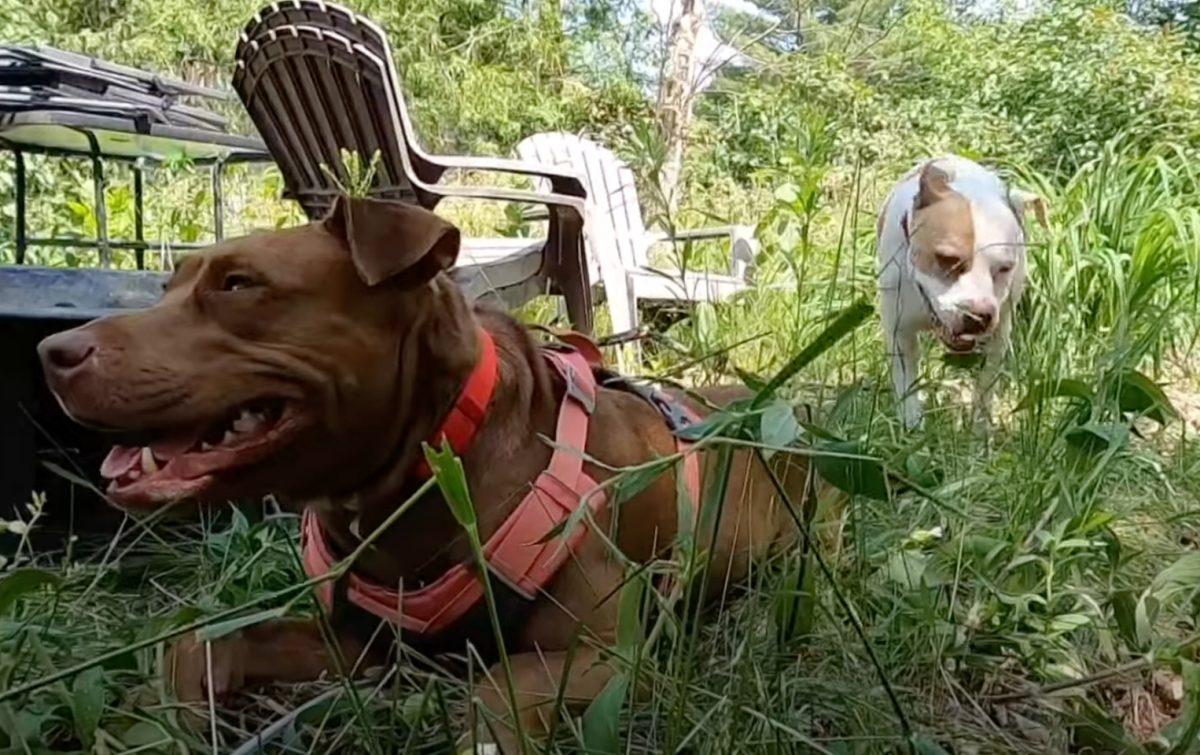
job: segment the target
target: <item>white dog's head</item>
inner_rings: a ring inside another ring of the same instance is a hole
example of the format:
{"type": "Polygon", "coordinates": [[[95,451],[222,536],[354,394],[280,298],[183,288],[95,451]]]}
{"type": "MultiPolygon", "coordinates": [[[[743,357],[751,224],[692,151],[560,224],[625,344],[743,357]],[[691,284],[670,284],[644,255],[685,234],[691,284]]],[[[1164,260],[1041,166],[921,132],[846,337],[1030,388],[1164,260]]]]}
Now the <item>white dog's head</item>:
{"type": "Polygon", "coordinates": [[[1013,189],[1008,191],[992,174],[963,177],[959,182],[932,161],[921,168],[918,191],[908,220],[909,254],[916,283],[928,306],[940,339],[954,352],[970,352],[982,346],[994,333],[1007,300],[1023,285],[1025,269],[1025,236],[1023,221],[1025,210],[1032,206],[1040,223],[1045,227],[1045,204],[1040,197],[1013,189]]]}

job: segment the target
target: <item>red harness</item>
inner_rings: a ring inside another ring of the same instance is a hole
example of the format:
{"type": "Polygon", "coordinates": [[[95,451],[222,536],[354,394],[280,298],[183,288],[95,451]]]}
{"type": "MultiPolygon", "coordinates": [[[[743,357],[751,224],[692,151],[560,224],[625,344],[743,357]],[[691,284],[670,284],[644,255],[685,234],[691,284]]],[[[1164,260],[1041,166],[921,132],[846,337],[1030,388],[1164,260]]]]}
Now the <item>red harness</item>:
{"type": "MultiPolygon", "coordinates": [[[[598,389],[592,366],[579,350],[544,349],[543,354],[567,385],[560,405],[551,460],[513,512],[483,547],[491,573],[530,601],[550,583],[566,560],[581,547],[587,527],[577,526],[564,536],[545,537],[585,503],[597,514],[607,503],[607,495],[583,469],[583,453],[598,389]]],[[[357,607],[419,635],[434,635],[453,624],[483,599],[483,586],[475,569],[465,563],[453,567],[434,582],[416,590],[401,590],[369,581],[351,572],[346,577],[346,598],[357,607]]],[[[492,336],[480,329],[481,356],[450,413],[429,442],[438,447],[445,438],[457,454],[462,455],[483,423],[497,382],[498,361],[492,336]]],[[[302,554],[305,571],[311,577],[327,575],[337,562],[314,509],[306,508],[302,519],[302,554]]],[[[676,440],[683,457],[684,478],[694,506],[699,507],[700,473],[698,460],[686,441],[676,440]]],[[[332,606],[333,584],[327,581],[317,587],[317,596],[327,610],[332,606]]],[[[424,460],[416,468],[414,473],[426,479],[431,473],[424,460]]]]}

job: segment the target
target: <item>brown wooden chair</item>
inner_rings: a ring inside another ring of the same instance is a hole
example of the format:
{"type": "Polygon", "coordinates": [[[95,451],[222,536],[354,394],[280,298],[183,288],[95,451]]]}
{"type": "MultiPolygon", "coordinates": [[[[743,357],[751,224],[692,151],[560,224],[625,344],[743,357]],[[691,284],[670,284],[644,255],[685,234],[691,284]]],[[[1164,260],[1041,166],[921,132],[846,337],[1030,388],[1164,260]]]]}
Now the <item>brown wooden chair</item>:
{"type": "Polygon", "coordinates": [[[342,160],[343,149],[357,153],[365,165],[378,152],[379,158],[367,194],[377,198],[416,203],[431,209],[444,197],[512,202],[545,206],[549,219],[546,239],[466,239],[455,274],[470,296],[495,296],[511,308],[542,292],[562,294],[573,327],[590,333],[592,322],[592,298],[583,242],[586,192],[578,178],[562,169],[502,158],[430,155],[421,148],[412,127],[386,35],[375,23],[338,5],[317,0],[283,0],[262,9],[245,27],[236,50],[237,67],[233,84],[283,174],[288,197],[298,201],[310,219],[324,216],[336,195],[354,182],[342,160]],[[440,183],[453,170],[529,175],[550,186],[547,192],[486,186],[456,186],[440,183]]]}

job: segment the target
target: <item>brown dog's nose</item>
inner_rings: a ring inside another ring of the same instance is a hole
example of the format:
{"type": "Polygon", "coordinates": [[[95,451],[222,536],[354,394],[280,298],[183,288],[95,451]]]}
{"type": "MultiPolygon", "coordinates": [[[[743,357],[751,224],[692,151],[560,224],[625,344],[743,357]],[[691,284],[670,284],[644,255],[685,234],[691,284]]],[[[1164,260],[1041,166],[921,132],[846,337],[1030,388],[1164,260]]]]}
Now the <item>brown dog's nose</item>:
{"type": "Polygon", "coordinates": [[[96,350],[96,340],[90,331],[85,329],[74,329],[52,335],[42,340],[38,347],[39,356],[46,372],[63,373],[72,371],[82,365],[96,350]]]}
{"type": "Polygon", "coordinates": [[[978,299],[970,302],[969,306],[964,314],[963,321],[963,332],[970,334],[981,334],[987,332],[996,316],[997,308],[995,302],[985,299],[978,299]]]}

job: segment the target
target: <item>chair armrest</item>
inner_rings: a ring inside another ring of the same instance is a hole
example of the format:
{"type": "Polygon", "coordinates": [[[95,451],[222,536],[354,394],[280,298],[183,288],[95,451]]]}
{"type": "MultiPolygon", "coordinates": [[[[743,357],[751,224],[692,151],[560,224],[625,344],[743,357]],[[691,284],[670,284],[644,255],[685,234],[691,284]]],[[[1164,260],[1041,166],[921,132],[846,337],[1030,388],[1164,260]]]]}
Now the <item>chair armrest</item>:
{"type": "Polygon", "coordinates": [[[549,274],[565,300],[568,315],[576,330],[590,334],[592,326],[592,310],[591,285],[584,243],[585,235],[591,226],[585,226],[588,209],[585,200],[579,197],[495,187],[426,185],[422,189],[436,198],[453,198],[478,199],[542,205],[547,208],[550,227],[543,258],[549,267],[549,274]]]}
{"type": "Polygon", "coordinates": [[[538,205],[572,211],[582,220],[585,210],[585,202],[582,198],[554,193],[544,193],[518,189],[484,186],[452,186],[439,184],[426,187],[426,191],[439,198],[458,198],[500,201],[538,205]]]}
{"type": "Polygon", "coordinates": [[[552,193],[581,198],[586,198],[586,191],[580,178],[572,173],[538,163],[493,157],[466,157],[437,155],[430,160],[450,169],[505,173],[534,176],[544,178],[550,182],[552,193]]]}
{"type": "Polygon", "coordinates": [[[647,234],[652,243],[666,243],[678,241],[688,241],[712,239],[733,236],[741,226],[715,226],[697,229],[677,230],[673,233],[666,231],[654,231],[647,234]]]}
{"type": "Polygon", "coordinates": [[[652,243],[664,243],[724,238],[729,238],[731,254],[730,274],[744,280],[749,280],[752,273],[754,264],[758,251],[758,243],[752,226],[737,225],[717,226],[698,229],[677,230],[673,234],[669,232],[651,232],[647,234],[652,243]]]}

